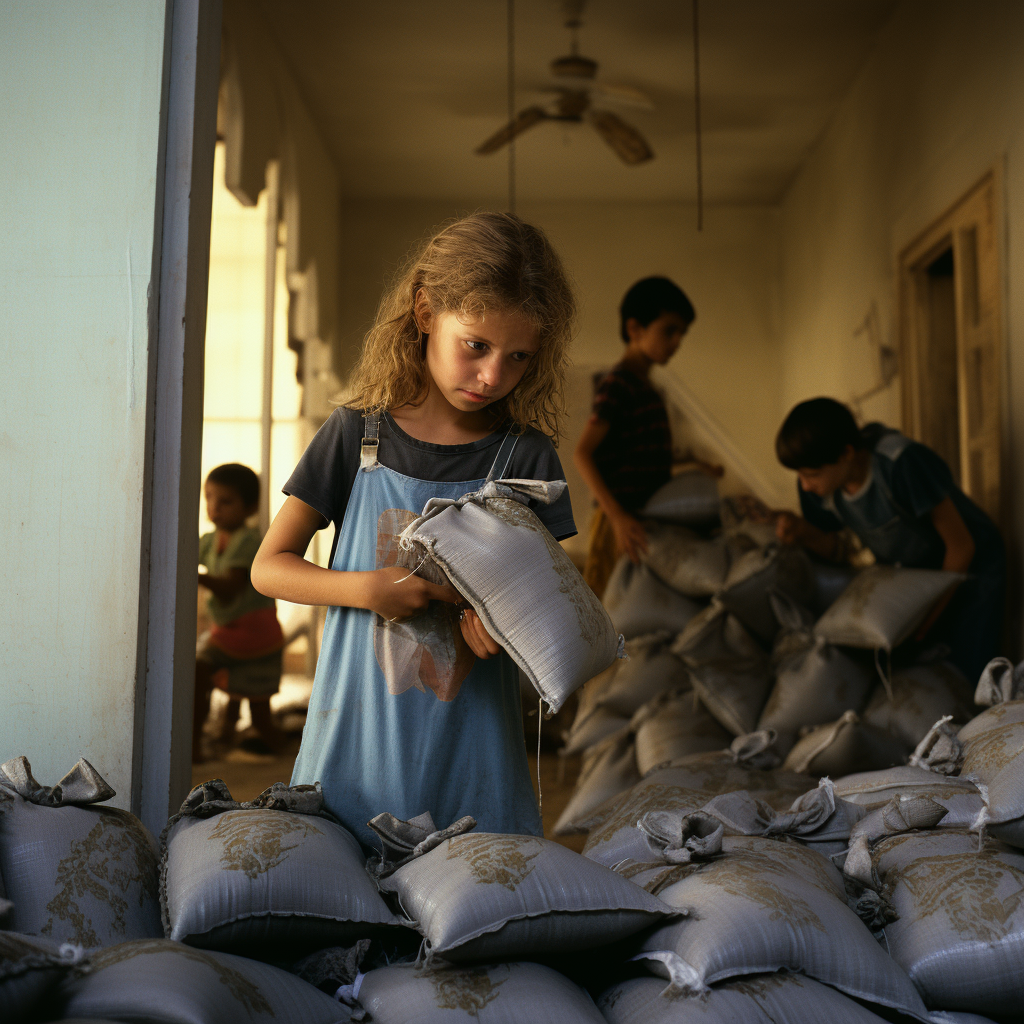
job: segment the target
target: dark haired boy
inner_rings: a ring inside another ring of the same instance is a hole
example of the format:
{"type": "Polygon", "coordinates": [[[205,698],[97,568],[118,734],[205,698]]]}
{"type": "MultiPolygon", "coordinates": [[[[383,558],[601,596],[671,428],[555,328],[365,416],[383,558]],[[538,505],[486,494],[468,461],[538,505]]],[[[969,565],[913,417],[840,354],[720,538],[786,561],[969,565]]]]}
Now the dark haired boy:
{"type": "MultiPolygon", "coordinates": [[[[636,563],[646,547],[645,531],[636,517],[651,496],[672,477],[672,440],[668,415],[663,400],[650,382],[649,373],[653,365],[665,365],[677,350],[696,315],[690,300],[675,283],[664,277],[648,277],[631,286],[620,305],[620,334],[627,347],[624,356],[599,384],[593,402],[593,410],[575,449],[574,462],[598,504],[592,517],[584,577],[598,596],[602,595],[616,558],[624,552],[636,563]]],[[[697,467],[713,475],[721,475],[722,469],[698,462],[697,467]]]]}
{"type": "Polygon", "coordinates": [[[955,483],[949,467],[936,452],[877,422],[859,429],[849,408],[831,398],[817,398],[797,404],[784,421],[775,440],[779,462],[797,472],[802,517],[789,512],[776,513],[776,535],[785,543],[799,543],[826,559],[836,559],[841,553],[840,530],[850,529],[881,563],[970,573],[969,578],[948,600],[935,607],[917,634],[918,641],[928,635],[951,646],[951,659],[973,682],[999,649],[1005,585],[1005,550],[997,527],[955,483]]]}
{"type": "Polygon", "coordinates": [[[279,690],[284,639],[276,614],[276,601],[257,592],[250,582],[250,570],[261,541],[259,531],[246,525],[246,520],[258,510],[260,480],[250,468],[239,464],[224,464],[210,471],[204,486],[207,514],[215,529],[199,538],[199,564],[208,570],[198,575],[199,585],[210,592],[207,607],[214,626],[198,640],[193,727],[193,762],[202,762],[202,729],[209,712],[211,691],[215,685],[229,693],[229,702],[220,740],[228,743],[234,736],[242,698],[248,698],[253,724],[269,750],[279,749],[287,740],[272,722],[268,699],[279,690]]]}

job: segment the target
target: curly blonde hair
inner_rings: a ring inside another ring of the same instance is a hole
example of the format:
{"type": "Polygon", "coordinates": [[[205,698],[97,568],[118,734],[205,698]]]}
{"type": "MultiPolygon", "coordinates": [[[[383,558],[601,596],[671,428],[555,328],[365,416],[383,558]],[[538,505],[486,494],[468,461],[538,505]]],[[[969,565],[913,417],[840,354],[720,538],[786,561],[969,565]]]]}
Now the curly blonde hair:
{"type": "Polygon", "coordinates": [[[562,388],[569,362],[568,351],[576,316],[576,302],[563,264],[543,232],[510,214],[485,212],[455,220],[442,227],[411,258],[381,301],[374,324],[365,337],[362,353],[351,379],[348,406],[373,413],[424,401],[429,385],[424,357],[423,336],[413,312],[417,294],[423,291],[433,316],[451,312],[465,320],[480,318],[490,310],[523,315],[538,330],[540,346],[516,388],[489,408],[497,423],[511,421],[517,428],[534,427],[556,440],[564,410],[562,388]]]}

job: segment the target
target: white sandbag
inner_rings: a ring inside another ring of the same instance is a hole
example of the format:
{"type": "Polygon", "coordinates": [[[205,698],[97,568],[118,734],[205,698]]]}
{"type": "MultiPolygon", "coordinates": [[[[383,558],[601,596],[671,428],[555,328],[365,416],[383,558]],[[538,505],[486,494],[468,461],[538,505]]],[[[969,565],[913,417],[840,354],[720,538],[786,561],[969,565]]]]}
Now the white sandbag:
{"type": "Polygon", "coordinates": [[[729,571],[729,552],[724,539],[706,540],[684,527],[649,522],[645,526],[647,537],[647,548],[642,561],[667,585],[682,594],[696,598],[712,596],[720,590],[729,571]]]}
{"type": "Polygon", "coordinates": [[[928,1005],[939,1008],[1018,1017],[1024,996],[1024,854],[990,838],[979,844],[979,837],[967,830],[939,830],[897,836],[881,840],[872,852],[873,867],[899,918],[884,927],[886,944],[893,959],[911,976],[928,1005]]]}
{"type": "Polygon", "coordinates": [[[402,533],[401,546],[428,553],[480,616],[490,634],[524,671],[552,712],[556,712],[570,694],[613,662],[618,650],[618,638],[607,613],[575,566],[526,503],[531,498],[552,502],[564,488],[564,482],[506,480],[489,482],[480,490],[454,500],[431,498],[420,516],[402,533]]]}
{"type": "Polygon", "coordinates": [[[579,825],[597,808],[633,786],[641,779],[636,762],[633,735],[628,725],[618,733],[610,736],[591,747],[584,754],[581,769],[574,792],[555,825],[553,833],[560,836],[576,834],[586,830],[579,825]]]}
{"type": "Polygon", "coordinates": [[[916,569],[885,565],[873,565],[861,571],[819,620],[815,627],[817,634],[832,643],[864,648],[890,651],[910,636],[924,620],[934,605],[966,578],[964,574],[925,569],[916,569]]]}
{"type": "Polygon", "coordinates": [[[849,564],[828,562],[812,558],[811,563],[811,572],[814,583],[814,596],[809,606],[819,618],[840,597],[859,571],[849,564]]]}
{"type": "Polygon", "coordinates": [[[73,971],[58,988],[55,996],[63,1017],[106,1018],[123,1021],[172,1022],[176,1024],[226,1024],[237,1021],[254,1024],[335,1024],[348,1019],[348,1012],[339,1003],[307,982],[279,968],[231,954],[200,950],[165,939],[132,941],[94,953],[79,971],[73,971]]]}
{"type": "Polygon", "coordinates": [[[373,1020],[382,1024],[506,1024],[517,1021],[542,1024],[604,1024],[604,1019],[587,992],[553,969],[536,963],[518,962],[469,967],[435,964],[397,964],[370,971],[360,978],[357,999],[373,1020]]]}
{"type": "Polygon", "coordinates": [[[194,946],[269,959],[295,959],[317,948],[350,945],[358,939],[405,926],[387,907],[365,869],[365,857],[357,841],[343,826],[318,814],[254,807],[221,810],[214,799],[200,799],[214,792],[215,783],[195,789],[184,805],[191,813],[173,818],[165,831],[161,883],[167,937],[194,946]]]}
{"type": "Polygon", "coordinates": [[[564,746],[558,751],[561,756],[571,756],[581,753],[612,735],[619,733],[629,725],[630,719],[603,708],[596,708],[578,724],[575,720],[572,728],[564,733],[564,746]]]}
{"type": "Polygon", "coordinates": [[[530,836],[471,833],[448,839],[429,852],[417,857],[379,881],[383,892],[392,893],[426,939],[427,959],[439,956],[454,962],[508,960],[597,947],[621,939],[670,916],[672,912],[655,898],[609,870],[552,841],[530,836]]]}
{"type": "Polygon", "coordinates": [[[643,562],[635,565],[624,554],[617,564],[607,585],[602,599],[615,629],[627,639],[663,630],[677,634],[702,610],[702,604],[677,592],[663,582],[643,562]]]}
{"type": "Polygon", "coordinates": [[[959,669],[950,662],[937,661],[913,666],[894,672],[891,679],[892,698],[882,684],[878,685],[862,715],[864,722],[897,737],[909,747],[916,747],[939,718],[949,714],[955,723],[965,723],[973,716],[971,684],[959,669]]]}
{"type": "Polygon", "coordinates": [[[645,704],[663,693],[689,685],[689,674],[681,659],[669,646],[674,637],[666,633],[658,633],[648,636],[638,637],[625,644],[626,660],[621,662],[612,682],[596,700],[596,705],[626,717],[631,717],[645,704]]]}
{"type": "Polygon", "coordinates": [[[659,766],[694,754],[722,750],[729,746],[732,737],[703,706],[691,689],[685,688],[661,696],[638,710],[632,719],[631,726],[635,734],[635,751],[637,768],[641,778],[659,766]]]}
{"type": "Polygon", "coordinates": [[[835,722],[816,727],[796,742],[784,761],[783,767],[790,771],[839,777],[858,771],[868,771],[892,767],[905,762],[910,749],[897,738],[863,723],[855,712],[847,711],[835,722]]]}
{"type": "Polygon", "coordinates": [[[700,471],[692,471],[678,474],[656,491],[644,506],[641,514],[648,518],[685,526],[698,527],[713,525],[718,522],[720,515],[720,503],[717,480],[700,471]]]}
{"type": "Polygon", "coordinates": [[[584,848],[584,856],[610,867],[627,858],[641,862],[649,853],[645,837],[636,827],[639,820],[650,811],[665,811],[681,816],[697,811],[719,794],[743,790],[779,810],[786,810],[797,796],[817,786],[819,780],[807,776],[757,767],[760,755],[753,753],[747,762],[731,750],[688,756],[676,764],[654,770],[630,790],[600,807],[580,824],[590,832],[584,848]]]}
{"type": "Polygon", "coordinates": [[[771,646],[779,630],[779,624],[770,599],[772,592],[781,593],[799,604],[806,605],[813,599],[815,590],[810,558],[802,548],[776,544],[764,549],[754,549],[734,558],[717,600],[726,608],[756,637],[763,643],[771,646]]]}
{"type": "Polygon", "coordinates": [[[38,1019],[36,1013],[44,995],[51,991],[69,969],[81,962],[85,954],[81,947],[68,944],[59,945],[37,936],[23,934],[12,931],[0,930],[0,1007],[3,1011],[3,1020],[9,1024],[38,1019]]]}
{"type": "Polygon", "coordinates": [[[755,730],[772,685],[771,672],[767,656],[738,620],[719,605],[714,603],[690,623],[672,647],[690,671],[691,684],[705,706],[718,721],[735,735],[744,735],[755,730]]]}
{"type": "Polygon", "coordinates": [[[699,1000],[665,987],[664,981],[653,977],[634,978],[612,986],[598,996],[597,1004],[608,1024],[761,1024],[882,1024],[883,1018],[833,989],[810,978],[781,973],[753,975],[717,984],[699,1000]]]}
{"type": "MultiPolygon", "coordinates": [[[[80,786],[76,796],[75,784],[43,787],[33,779],[28,761],[23,757],[4,763],[0,772],[0,871],[13,906],[4,923],[12,930],[90,949],[115,944],[127,938],[162,937],[158,897],[157,842],[138,818],[126,811],[91,803],[115,795],[104,782],[80,786]],[[82,807],[65,802],[70,799],[82,799],[82,807]]],[[[90,773],[96,771],[82,761],[90,773]]]]}
{"type": "Polygon", "coordinates": [[[920,1020],[928,1020],[924,1005],[907,975],[897,967],[847,905],[843,877],[823,855],[801,844],[757,837],[724,837],[721,856],[669,869],[670,884],[658,891],[668,905],[690,910],[687,917],[661,925],[645,935],[637,952],[661,954],[659,959],[644,961],[650,970],[670,979],[677,991],[704,994],[712,984],[739,975],[785,970],[806,975],[859,999],[910,1014],[920,1020]]]}

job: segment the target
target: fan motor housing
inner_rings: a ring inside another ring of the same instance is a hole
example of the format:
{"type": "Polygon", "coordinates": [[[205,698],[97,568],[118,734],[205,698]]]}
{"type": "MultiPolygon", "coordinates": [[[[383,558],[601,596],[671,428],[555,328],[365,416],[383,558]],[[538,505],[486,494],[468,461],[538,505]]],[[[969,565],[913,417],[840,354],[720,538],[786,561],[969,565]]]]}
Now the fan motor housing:
{"type": "Polygon", "coordinates": [[[593,80],[596,74],[598,66],[596,61],[577,55],[570,55],[553,60],[551,64],[552,74],[557,77],[563,77],[593,80]]]}

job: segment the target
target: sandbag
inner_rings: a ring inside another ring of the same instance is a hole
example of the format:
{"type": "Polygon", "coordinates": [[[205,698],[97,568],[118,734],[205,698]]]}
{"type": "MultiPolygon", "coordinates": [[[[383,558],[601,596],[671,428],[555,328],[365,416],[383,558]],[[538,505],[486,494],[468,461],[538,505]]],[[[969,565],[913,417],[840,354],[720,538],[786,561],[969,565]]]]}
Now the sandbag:
{"type": "MultiPolygon", "coordinates": [[[[3,766],[4,774],[0,781],[0,871],[13,906],[4,923],[12,930],[90,949],[119,943],[125,939],[162,936],[158,896],[157,841],[137,817],[121,809],[95,805],[78,806],[64,803],[60,787],[47,788],[35,783],[27,759],[17,758],[3,766]],[[15,790],[17,784],[32,800],[15,790]]],[[[104,785],[91,796],[107,799],[114,792],[104,785]]]]}
{"type": "Polygon", "coordinates": [[[777,810],[786,810],[797,796],[818,786],[816,778],[755,766],[760,762],[756,753],[746,761],[731,749],[686,757],[676,764],[654,770],[630,790],[607,802],[579,824],[590,832],[584,848],[584,856],[610,867],[628,857],[641,862],[649,853],[644,835],[636,827],[638,821],[649,811],[663,811],[683,815],[697,811],[719,794],[745,789],[777,810]]]}
{"type": "Polygon", "coordinates": [[[635,565],[624,554],[618,561],[606,586],[602,600],[609,613],[614,628],[627,639],[663,630],[678,634],[703,607],[695,600],[680,594],[664,583],[643,563],[635,565]]]}
{"type": "Polygon", "coordinates": [[[589,748],[584,754],[580,772],[574,792],[555,825],[553,832],[557,835],[570,835],[585,831],[580,825],[596,808],[630,788],[641,779],[637,768],[633,735],[628,726],[589,748]]]}
{"type": "Polygon", "coordinates": [[[558,752],[563,756],[569,756],[581,753],[610,736],[620,732],[629,725],[630,719],[603,708],[596,708],[581,721],[575,720],[571,729],[563,733],[564,745],[558,752]]]}
{"type": "Polygon", "coordinates": [[[738,620],[719,605],[713,604],[694,619],[673,645],[673,651],[679,655],[690,672],[691,684],[704,705],[719,722],[734,735],[743,735],[755,731],[760,714],[764,707],[772,684],[771,672],[767,656],[738,620]]]}
{"type": "Polygon", "coordinates": [[[766,516],[757,519],[749,515],[746,500],[742,497],[729,496],[722,499],[720,503],[720,511],[722,522],[722,535],[732,542],[748,548],[763,548],[777,541],[776,527],[774,518],[763,505],[766,516]]]}
{"type": "Polygon", "coordinates": [[[178,942],[160,939],[131,941],[97,952],[61,983],[54,996],[62,1017],[108,1018],[125,1021],[161,1021],[176,1024],[225,1024],[236,1021],[257,1024],[335,1024],[348,1019],[348,1012],[332,998],[296,976],[271,965],[230,954],[196,949],[178,942]]]}
{"type": "Polygon", "coordinates": [[[835,722],[816,727],[796,742],[783,763],[784,770],[816,775],[843,776],[855,772],[888,768],[905,762],[909,753],[908,747],[895,737],[863,723],[855,712],[847,711],[835,722]]]}
{"type": "Polygon", "coordinates": [[[873,565],[861,571],[819,620],[815,628],[818,635],[832,643],[864,648],[890,651],[910,636],[924,620],[934,605],[966,578],[964,574],[925,569],[916,569],[885,565],[873,565]]]}
{"type": "Polygon", "coordinates": [[[380,881],[381,891],[395,895],[400,906],[424,936],[427,959],[439,956],[452,962],[508,960],[597,947],[621,939],[672,915],[668,907],[627,880],[556,843],[533,836],[470,833],[445,840],[433,850],[415,858],[380,881]]]}
{"type": "Polygon", "coordinates": [[[689,674],[681,659],[669,646],[674,637],[666,633],[657,633],[649,636],[635,638],[625,644],[626,659],[620,664],[613,680],[596,701],[597,705],[625,717],[631,717],[645,704],[665,692],[689,684],[689,674]]]}
{"type": "MultiPolygon", "coordinates": [[[[863,840],[868,846],[885,837],[921,829],[932,829],[945,824],[949,814],[947,808],[928,795],[910,792],[894,795],[888,804],[868,812],[851,828],[849,845],[851,849],[863,840]]],[[[977,802],[977,811],[983,805],[979,794],[977,802]]]]}
{"type": "Polygon", "coordinates": [[[608,1024],[767,1024],[820,1024],[827,1021],[836,1024],[882,1024],[883,1018],[826,985],[796,974],[774,973],[749,976],[720,983],[698,999],[665,987],[664,981],[652,977],[634,978],[612,986],[598,996],[597,1004],[608,1024]]]}
{"type": "Polygon", "coordinates": [[[655,575],[670,587],[682,594],[696,598],[712,596],[722,588],[729,568],[729,552],[724,539],[705,540],[684,527],[655,523],[646,523],[645,528],[647,536],[647,549],[642,559],[655,575]]]}
{"type": "Polygon", "coordinates": [[[447,966],[436,962],[430,965],[397,964],[370,971],[362,977],[356,994],[359,1002],[373,1020],[385,1024],[457,1024],[462,1021],[477,1024],[509,1024],[516,1020],[534,1024],[604,1024],[604,1019],[587,992],[555,970],[537,963],[518,962],[470,967],[447,966]]]}
{"type": "Polygon", "coordinates": [[[577,693],[577,710],[574,719],[573,728],[577,727],[591,714],[595,711],[598,705],[598,699],[609,687],[623,662],[621,659],[617,659],[607,668],[586,683],[577,693]]]}
{"type": "Polygon", "coordinates": [[[939,830],[901,835],[881,840],[871,853],[875,872],[899,918],[884,926],[886,944],[893,959],[909,974],[930,1007],[1019,1017],[1024,994],[1024,854],[990,838],[982,840],[968,830],[939,830]]]}
{"type": "Polygon", "coordinates": [[[565,481],[488,481],[481,490],[454,500],[433,498],[425,504],[422,515],[408,526],[401,536],[402,547],[429,554],[478,613],[488,631],[522,669],[552,712],[557,712],[568,696],[615,660],[619,640],[606,611],[564,551],[525,502],[531,498],[549,502],[561,495],[565,481]]]}
{"type": "Polygon", "coordinates": [[[895,798],[902,796],[927,796],[946,808],[948,816],[944,823],[948,825],[966,825],[975,819],[980,805],[981,797],[977,786],[967,779],[941,775],[913,765],[904,765],[885,769],[846,775],[835,780],[835,794],[845,801],[861,805],[868,811],[874,811],[885,807],[895,798]]]}
{"type": "Polygon", "coordinates": [[[821,854],[800,844],[759,837],[726,836],[722,841],[722,854],[714,859],[670,866],[657,885],[660,896],[669,905],[690,911],[687,917],[661,925],[642,937],[637,952],[660,955],[644,965],[669,980],[678,991],[705,994],[711,984],[739,975],[785,970],[807,975],[854,997],[927,1020],[925,1008],[909,977],[897,967],[846,903],[845,886],[840,872],[821,854]]]}
{"type": "Polygon", "coordinates": [[[81,961],[85,955],[82,948],[69,944],[59,945],[38,936],[21,934],[13,931],[0,930],[0,1004],[6,1024],[13,1024],[37,1018],[35,1012],[45,994],[52,990],[66,972],[81,961]]]}
{"type": "Polygon", "coordinates": [[[809,605],[810,609],[819,617],[840,597],[858,573],[857,569],[846,563],[835,563],[811,558],[811,573],[814,585],[814,595],[809,605]]]}
{"type": "Polygon", "coordinates": [[[268,959],[295,959],[317,948],[350,945],[357,939],[405,926],[388,908],[365,869],[365,857],[355,837],[328,816],[260,807],[220,810],[214,801],[200,798],[214,791],[215,783],[194,790],[179,813],[164,832],[161,891],[167,937],[194,946],[268,959]]]}
{"type": "Polygon", "coordinates": [[[700,471],[691,471],[677,474],[653,494],[644,507],[641,514],[648,518],[690,527],[705,527],[717,524],[720,517],[720,503],[717,480],[700,471]]]}
{"type": "Polygon", "coordinates": [[[892,698],[882,685],[877,686],[862,716],[864,722],[897,737],[909,747],[916,747],[937,720],[946,715],[952,716],[953,722],[966,723],[973,715],[971,685],[961,671],[950,662],[937,661],[913,666],[894,672],[891,679],[892,698]]]}
{"type": "Polygon", "coordinates": [[[630,723],[635,735],[635,752],[637,768],[641,778],[657,767],[690,755],[726,749],[733,738],[703,706],[691,689],[685,688],[664,694],[638,710],[630,723]]]}

